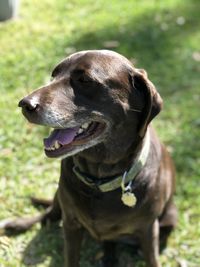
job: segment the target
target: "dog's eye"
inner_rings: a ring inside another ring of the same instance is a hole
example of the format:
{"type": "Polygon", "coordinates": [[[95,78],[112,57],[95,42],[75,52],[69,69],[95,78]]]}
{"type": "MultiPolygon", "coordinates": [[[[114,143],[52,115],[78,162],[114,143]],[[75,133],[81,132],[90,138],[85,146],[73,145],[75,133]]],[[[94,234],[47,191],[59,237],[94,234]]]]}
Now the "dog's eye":
{"type": "Polygon", "coordinates": [[[78,77],[77,81],[78,81],[82,83],[88,83],[92,82],[92,79],[88,76],[86,75],[82,75],[78,77]]]}
{"type": "Polygon", "coordinates": [[[72,73],[71,78],[74,82],[83,83],[91,83],[93,81],[91,77],[83,70],[81,69],[76,69],[78,70],[74,70],[72,73]]]}

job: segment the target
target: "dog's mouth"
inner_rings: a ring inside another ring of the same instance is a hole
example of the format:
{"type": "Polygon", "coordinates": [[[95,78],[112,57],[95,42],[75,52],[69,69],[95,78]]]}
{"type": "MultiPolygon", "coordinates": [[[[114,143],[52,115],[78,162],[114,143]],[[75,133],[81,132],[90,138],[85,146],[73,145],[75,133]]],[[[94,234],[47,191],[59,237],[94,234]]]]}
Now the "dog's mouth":
{"type": "Polygon", "coordinates": [[[91,122],[89,123],[85,123],[80,126],[75,127],[71,128],[59,129],[55,129],[51,132],[49,137],[44,139],[44,144],[45,154],[49,157],[59,157],[67,154],[73,151],[75,148],[84,146],[85,145],[91,140],[95,139],[100,135],[101,135],[104,130],[106,125],[105,123],[95,122],[91,122]]]}

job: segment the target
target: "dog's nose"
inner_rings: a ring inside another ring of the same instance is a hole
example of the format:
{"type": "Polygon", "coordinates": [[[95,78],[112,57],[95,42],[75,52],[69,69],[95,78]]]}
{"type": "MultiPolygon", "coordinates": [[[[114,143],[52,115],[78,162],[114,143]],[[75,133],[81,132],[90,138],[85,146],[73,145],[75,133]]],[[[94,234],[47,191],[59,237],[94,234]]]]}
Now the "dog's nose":
{"type": "Polygon", "coordinates": [[[18,106],[21,107],[23,108],[21,109],[25,109],[25,110],[30,112],[31,111],[35,111],[39,106],[39,102],[37,98],[35,97],[27,97],[23,98],[19,103],[18,106]]]}

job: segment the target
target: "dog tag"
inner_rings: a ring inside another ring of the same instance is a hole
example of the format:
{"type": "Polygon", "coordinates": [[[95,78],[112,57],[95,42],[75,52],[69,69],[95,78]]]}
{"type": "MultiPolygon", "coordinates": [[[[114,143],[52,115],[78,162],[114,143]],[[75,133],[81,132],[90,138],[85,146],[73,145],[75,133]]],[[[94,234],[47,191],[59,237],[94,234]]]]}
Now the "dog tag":
{"type": "Polygon", "coordinates": [[[121,199],[124,204],[130,207],[136,206],[135,205],[137,200],[134,194],[128,191],[129,192],[123,192],[122,195],[121,199]]]}
{"type": "Polygon", "coordinates": [[[130,207],[134,207],[136,203],[137,200],[134,194],[134,193],[130,192],[132,191],[132,180],[129,182],[127,186],[125,186],[125,181],[127,174],[127,173],[126,171],[123,175],[121,184],[122,194],[121,199],[124,205],[126,205],[130,207]]]}

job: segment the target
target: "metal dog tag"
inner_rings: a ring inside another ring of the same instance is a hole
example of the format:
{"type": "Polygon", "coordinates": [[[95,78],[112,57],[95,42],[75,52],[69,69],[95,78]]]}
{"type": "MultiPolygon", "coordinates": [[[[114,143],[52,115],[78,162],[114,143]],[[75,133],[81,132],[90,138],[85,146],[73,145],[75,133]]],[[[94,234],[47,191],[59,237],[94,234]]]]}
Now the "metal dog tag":
{"type": "Polygon", "coordinates": [[[123,192],[122,195],[121,199],[124,204],[130,207],[136,206],[135,205],[137,200],[134,194],[130,192],[123,192]]]}
{"type": "Polygon", "coordinates": [[[122,192],[121,201],[122,201],[124,205],[126,205],[130,207],[134,207],[137,201],[136,197],[135,196],[133,192],[132,194],[132,180],[129,182],[127,186],[125,186],[125,181],[127,174],[127,173],[126,171],[123,175],[121,185],[122,192]]]}

